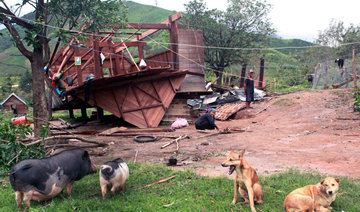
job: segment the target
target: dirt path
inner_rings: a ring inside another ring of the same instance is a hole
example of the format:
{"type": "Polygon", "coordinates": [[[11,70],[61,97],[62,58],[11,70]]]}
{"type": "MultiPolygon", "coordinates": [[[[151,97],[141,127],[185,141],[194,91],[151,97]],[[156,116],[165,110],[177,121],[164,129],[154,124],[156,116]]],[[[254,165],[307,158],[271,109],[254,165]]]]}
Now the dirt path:
{"type": "MultiPolygon", "coordinates": [[[[338,90],[312,91],[303,91],[274,97],[270,100],[255,104],[249,113],[254,114],[266,108],[263,112],[249,118],[243,111],[237,115],[243,118],[227,121],[217,122],[220,128],[243,128],[247,131],[242,133],[221,135],[198,139],[193,139],[202,135],[191,126],[172,133],[177,135],[184,134],[190,135],[192,139],[180,141],[180,151],[178,157],[186,165],[175,167],[177,169],[191,169],[201,175],[212,176],[226,176],[227,170],[219,165],[225,158],[228,151],[246,149],[245,157],[253,167],[257,169],[260,174],[266,174],[275,173],[290,168],[295,168],[307,171],[316,171],[327,174],[360,177],[360,114],[352,112],[353,100],[351,96],[352,89],[342,89],[338,90]]],[[[105,138],[112,144],[105,149],[106,155],[102,157],[94,157],[95,163],[101,163],[109,159],[120,156],[127,160],[133,160],[136,151],[138,150],[137,161],[160,164],[165,162],[175,149],[176,144],[164,149],[159,148],[169,140],[163,139],[154,143],[140,144],[134,142],[130,137],[105,138]]]]}

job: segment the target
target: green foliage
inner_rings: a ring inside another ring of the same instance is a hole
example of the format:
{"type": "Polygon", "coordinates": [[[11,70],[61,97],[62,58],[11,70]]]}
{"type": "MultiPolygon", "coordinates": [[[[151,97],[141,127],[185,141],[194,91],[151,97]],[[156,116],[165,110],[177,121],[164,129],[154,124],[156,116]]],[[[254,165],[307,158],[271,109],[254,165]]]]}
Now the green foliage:
{"type": "MultiPolygon", "coordinates": [[[[303,40],[297,39],[282,39],[271,37],[269,39],[269,47],[300,47],[309,46],[313,46],[314,44],[303,40]]],[[[295,49],[289,48],[285,49],[279,49],[278,51],[287,55],[299,52],[302,52],[306,50],[305,48],[299,49],[293,48],[295,49]]]]}
{"type": "Polygon", "coordinates": [[[113,24],[119,25],[126,21],[127,11],[124,5],[122,0],[109,0],[105,1],[97,0],[52,0],[49,4],[49,10],[50,14],[55,15],[59,14],[60,16],[57,17],[57,23],[62,24],[67,22],[69,27],[76,26],[83,23],[87,23],[86,29],[93,32],[97,31],[113,24]]]}
{"type": "Polygon", "coordinates": [[[149,23],[159,23],[167,19],[169,15],[172,15],[176,12],[153,6],[140,4],[132,1],[127,1],[123,3],[127,6],[128,10],[128,15],[127,17],[130,22],[149,23]]]}
{"type": "Polygon", "coordinates": [[[0,153],[1,151],[0,160],[0,173],[3,173],[9,171],[11,167],[21,160],[32,158],[38,158],[44,156],[46,152],[42,144],[38,144],[30,146],[26,146],[18,139],[25,139],[27,135],[31,135],[33,131],[29,125],[15,125],[11,123],[9,119],[6,119],[3,115],[0,118],[0,153]]]}
{"type": "Polygon", "coordinates": [[[32,76],[30,72],[31,71],[26,70],[25,74],[21,77],[20,81],[19,86],[20,89],[25,92],[29,92],[32,91],[32,76]]]}
{"type": "Polygon", "coordinates": [[[315,43],[332,47],[336,54],[341,55],[347,55],[351,52],[354,47],[357,53],[360,51],[360,45],[358,42],[360,38],[360,26],[356,26],[352,24],[349,25],[351,26],[346,27],[344,22],[342,21],[338,21],[332,20],[330,23],[328,28],[321,32],[320,33],[318,38],[315,43]],[[348,45],[342,46],[340,45],[345,43],[353,43],[352,45],[348,45]]]}
{"type": "Polygon", "coordinates": [[[273,30],[270,23],[267,18],[267,15],[271,6],[261,1],[243,0],[232,0],[228,1],[229,5],[225,12],[216,9],[210,10],[207,7],[205,1],[194,0],[185,5],[186,10],[185,19],[191,28],[202,30],[204,35],[204,45],[207,46],[228,47],[228,49],[206,48],[204,50],[206,62],[217,70],[216,75],[219,76],[221,82],[221,74],[224,68],[234,64],[247,61],[248,55],[246,51],[242,51],[231,49],[233,47],[242,48],[261,47],[267,39],[269,35],[273,33],[273,30]]]}
{"type": "Polygon", "coordinates": [[[353,104],[354,111],[360,112],[360,89],[358,89],[353,95],[353,96],[355,100],[354,105],[353,104]]]}
{"type": "Polygon", "coordinates": [[[10,93],[12,88],[12,82],[10,76],[9,76],[5,78],[7,79],[1,84],[1,92],[4,93],[10,93]]]}
{"type": "MultiPolygon", "coordinates": [[[[30,211],[250,211],[248,204],[242,204],[232,205],[231,203],[233,196],[233,180],[225,177],[218,177],[212,178],[199,176],[190,171],[174,171],[166,167],[141,164],[129,163],[130,175],[123,194],[116,193],[113,198],[108,194],[107,199],[103,202],[99,184],[99,176],[96,174],[86,176],[82,180],[75,182],[72,191],[71,197],[67,197],[66,193],[63,192],[51,200],[44,202],[39,202],[32,201],[30,211]],[[167,182],[144,189],[137,189],[140,187],[171,176],[176,174],[175,178],[167,182]]],[[[295,189],[310,184],[315,184],[321,181],[325,177],[315,173],[302,173],[298,171],[290,170],[290,171],[268,176],[260,176],[260,180],[263,186],[264,198],[264,203],[254,206],[260,211],[283,212],[282,204],[285,196],[295,189]]],[[[360,185],[353,179],[342,177],[340,180],[340,188],[339,192],[340,194],[332,205],[334,211],[360,211],[359,199],[360,185]]],[[[9,183],[5,183],[0,188],[0,205],[2,205],[1,211],[16,211],[16,206],[13,192],[9,183]]],[[[243,201],[240,196],[238,201],[243,201]]]]}

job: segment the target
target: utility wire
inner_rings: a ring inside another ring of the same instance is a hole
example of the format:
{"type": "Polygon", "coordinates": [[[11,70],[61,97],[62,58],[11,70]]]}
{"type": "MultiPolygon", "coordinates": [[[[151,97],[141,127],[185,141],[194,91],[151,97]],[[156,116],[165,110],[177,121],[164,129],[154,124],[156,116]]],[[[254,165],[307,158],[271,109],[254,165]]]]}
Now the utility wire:
{"type": "MultiPolygon", "coordinates": [[[[153,41],[148,43],[154,43],[166,45],[175,45],[191,47],[204,48],[215,49],[234,50],[255,51],[263,51],[276,50],[297,49],[303,49],[315,47],[316,48],[329,48],[332,46],[314,44],[314,45],[299,46],[287,47],[274,47],[252,48],[230,47],[209,46],[201,45],[186,44],[172,43],[170,43],[153,41]]],[[[15,17],[22,20],[42,25],[47,27],[75,33],[89,35],[89,36],[93,36],[104,37],[103,35],[93,34],[95,33],[83,32],[74,30],[70,30],[63,27],[59,27],[32,20],[20,17],[15,16],[8,14],[0,12],[0,14],[2,14],[6,16],[15,17]]],[[[337,47],[343,46],[347,46],[356,44],[360,44],[360,40],[359,42],[352,42],[339,44],[337,47]]],[[[112,36],[115,38],[124,38],[122,37],[112,36]]],[[[133,27],[131,27],[135,30],[140,30],[133,27]]]]}

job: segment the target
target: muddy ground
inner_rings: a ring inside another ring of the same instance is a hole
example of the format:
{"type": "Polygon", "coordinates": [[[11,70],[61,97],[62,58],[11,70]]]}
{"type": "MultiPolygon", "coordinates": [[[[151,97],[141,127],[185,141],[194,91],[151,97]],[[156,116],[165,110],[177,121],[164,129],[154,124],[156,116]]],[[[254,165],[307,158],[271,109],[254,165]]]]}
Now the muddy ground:
{"type": "MultiPolygon", "coordinates": [[[[225,159],[228,151],[246,149],[245,157],[252,166],[261,174],[266,175],[282,171],[291,168],[307,171],[315,171],[325,174],[355,177],[360,177],[360,114],[353,112],[353,107],[352,89],[340,89],[338,90],[308,91],[302,91],[288,94],[269,97],[264,101],[254,104],[250,112],[242,111],[237,114],[236,118],[228,121],[217,121],[217,125],[221,128],[243,128],[245,132],[232,134],[228,134],[206,137],[195,130],[193,125],[167,134],[172,135],[190,135],[190,139],[180,141],[179,152],[177,156],[180,165],[173,168],[179,170],[190,169],[201,175],[212,176],[227,176],[227,169],[220,166],[221,162],[225,159]]],[[[133,137],[101,137],[97,136],[96,139],[103,140],[109,143],[108,147],[95,149],[94,152],[105,152],[104,156],[93,156],[96,165],[116,157],[121,157],[126,160],[133,161],[137,150],[138,152],[136,161],[142,163],[165,164],[170,156],[174,154],[176,148],[175,144],[163,149],[159,148],[171,139],[162,139],[153,143],[137,143],[133,141],[133,137]]]]}

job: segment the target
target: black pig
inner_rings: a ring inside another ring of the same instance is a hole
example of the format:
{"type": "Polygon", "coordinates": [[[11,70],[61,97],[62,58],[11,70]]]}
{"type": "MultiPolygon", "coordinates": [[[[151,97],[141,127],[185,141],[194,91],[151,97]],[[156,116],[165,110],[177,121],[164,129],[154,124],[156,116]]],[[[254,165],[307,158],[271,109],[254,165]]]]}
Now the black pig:
{"type": "Polygon", "coordinates": [[[87,174],[96,172],[96,167],[92,164],[87,151],[80,149],[73,149],[69,150],[65,150],[52,156],[39,159],[30,159],[24,160],[16,164],[10,171],[10,182],[15,193],[15,198],[18,208],[21,208],[21,200],[22,196],[26,207],[30,207],[30,200],[38,201],[42,201],[50,199],[56,196],[66,187],[67,194],[70,195],[73,183],[75,181],[79,180],[87,174]]]}

